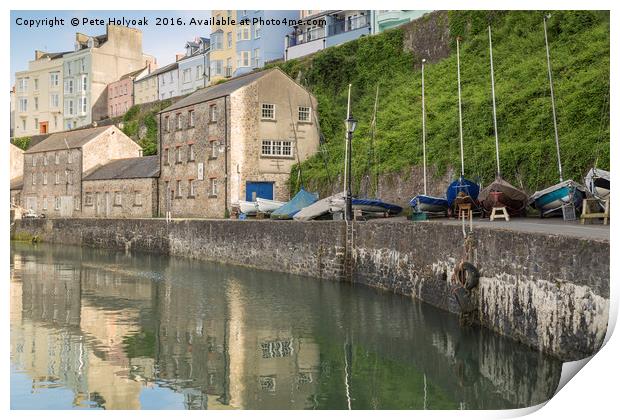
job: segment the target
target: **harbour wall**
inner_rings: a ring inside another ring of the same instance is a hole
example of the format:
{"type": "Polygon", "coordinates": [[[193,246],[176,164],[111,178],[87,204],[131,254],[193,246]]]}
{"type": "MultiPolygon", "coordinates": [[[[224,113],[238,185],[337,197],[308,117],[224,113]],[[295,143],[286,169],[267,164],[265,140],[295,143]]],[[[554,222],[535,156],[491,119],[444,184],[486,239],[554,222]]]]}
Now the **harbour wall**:
{"type": "Polygon", "coordinates": [[[214,220],[112,219],[24,219],[15,221],[11,236],[16,239],[36,239],[47,242],[131,251],[143,251],[215,261],[260,269],[304,275],[327,280],[348,281],[412,297],[453,313],[462,312],[453,294],[453,271],[459,261],[466,260],[478,267],[480,280],[471,297],[475,307],[473,319],[485,327],[566,361],[591,356],[601,347],[606,332],[609,310],[610,253],[609,242],[547,234],[525,233],[480,227],[464,242],[460,226],[402,221],[354,222],[348,233],[343,221],[309,222],[214,220]]]}

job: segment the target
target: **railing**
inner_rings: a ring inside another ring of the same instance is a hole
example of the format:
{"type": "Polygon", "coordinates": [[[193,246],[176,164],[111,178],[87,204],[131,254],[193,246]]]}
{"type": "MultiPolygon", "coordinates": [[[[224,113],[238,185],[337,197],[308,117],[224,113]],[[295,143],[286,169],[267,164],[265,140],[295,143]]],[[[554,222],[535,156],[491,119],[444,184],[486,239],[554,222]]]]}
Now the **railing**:
{"type": "Polygon", "coordinates": [[[338,20],[324,27],[315,28],[307,31],[297,31],[292,33],[289,37],[290,46],[298,45],[310,42],[315,40],[348,32],[370,26],[370,15],[364,15],[349,19],[344,19],[338,20]]]}

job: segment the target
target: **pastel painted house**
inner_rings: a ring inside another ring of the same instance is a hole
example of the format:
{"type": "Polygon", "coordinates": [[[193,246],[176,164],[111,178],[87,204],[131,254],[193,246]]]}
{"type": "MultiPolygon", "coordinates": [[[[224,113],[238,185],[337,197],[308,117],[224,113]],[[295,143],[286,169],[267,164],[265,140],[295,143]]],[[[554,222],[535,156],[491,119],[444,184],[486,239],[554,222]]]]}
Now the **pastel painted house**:
{"type": "Polygon", "coordinates": [[[134,80],[147,74],[149,70],[148,66],[145,67],[124,75],[117,81],[113,82],[108,85],[108,117],[115,117],[123,115],[130,107],[134,105],[134,80]]]}
{"type": "Polygon", "coordinates": [[[308,55],[327,48],[345,43],[373,33],[371,14],[371,10],[328,10],[309,15],[305,13],[300,13],[301,24],[293,27],[293,31],[284,37],[284,59],[288,60],[308,55]]]}
{"type": "Polygon", "coordinates": [[[206,87],[209,83],[209,70],[210,40],[207,38],[199,37],[192,41],[188,41],[185,46],[185,56],[178,61],[179,89],[181,95],[187,94],[193,92],[198,89],[206,87]]]}

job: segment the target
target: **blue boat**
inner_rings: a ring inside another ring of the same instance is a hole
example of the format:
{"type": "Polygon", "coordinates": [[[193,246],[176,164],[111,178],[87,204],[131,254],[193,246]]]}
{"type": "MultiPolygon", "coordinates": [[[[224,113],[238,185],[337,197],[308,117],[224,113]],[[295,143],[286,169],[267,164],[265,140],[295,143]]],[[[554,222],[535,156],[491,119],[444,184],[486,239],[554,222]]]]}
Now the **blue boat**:
{"type": "Polygon", "coordinates": [[[530,198],[530,204],[539,211],[541,216],[549,215],[560,210],[566,204],[573,203],[578,210],[581,206],[586,193],[586,189],[572,180],[567,180],[540,191],[535,192],[530,198]]]}
{"type": "Polygon", "coordinates": [[[427,195],[421,194],[417,194],[414,198],[410,200],[410,204],[413,209],[415,213],[445,213],[448,208],[448,201],[444,198],[435,197],[427,195]]]}
{"type": "Polygon", "coordinates": [[[387,213],[392,216],[398,214],[403,211],[402,207],[398,206],[394,204],[387,203],[383,201],[378,199],[360,198],[352,198],[351,203],[353,209],[358,209],[364,212],[387,213]]]}
{"type": "Polygon", "coordinates": [[[311,193],[307,191],[302,187],[298,193],[288,202],[271,213],[270,218],[273,219],[277,219],[281,220],[292,219],[294,215],[302,209],[311,205],[318,200],[318,193],[311,193]]]}
{"type": "Polygon", "coordinates": [[[480,190],[480,186],[474,182],[467,179],[462,176],[456,180],[451,183],[448,187],[446,191],[446,195],[448,206],[452,207],[456,198],[461,192],[470,197],[473,202],[477,201],[480,190]]]}

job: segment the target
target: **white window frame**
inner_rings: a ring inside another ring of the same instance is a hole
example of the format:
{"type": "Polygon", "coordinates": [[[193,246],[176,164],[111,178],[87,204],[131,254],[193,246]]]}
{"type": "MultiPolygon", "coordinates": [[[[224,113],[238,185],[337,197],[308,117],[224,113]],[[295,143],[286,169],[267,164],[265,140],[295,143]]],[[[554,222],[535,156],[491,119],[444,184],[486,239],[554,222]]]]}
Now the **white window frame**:
{"type": "Polygon", "coordinates": [[[28,110],[28,99],[23,97],[19,99],[19,111],[22,112],[27,112],[28,110]]]}
{"type": "Polygon", "coordinates": [[[53,87],[58,87],[59,85],[59,72],[51,72],[49,73],[50,77],[50,86],[53,87]]]}
{"type": "Polygon", "coordinates": [[[302,106],[298,106],[298,121],[301,122],[311,122],[312,112],[312,111],[311,107],[302,106]],[[302,115],[306,114],[307,112],[307,119],[302,119],[302,115]]]}
{"type": "Polygon", "coordinates": [[[44,197],[43,200],[43,205],[42,209],[45,210],[47,210],[47,197],[44,197]]]}
{"type": "Polygon", "coordinates": [[[50,108],[58,108],[59,106],[59,95],[56,93],[50,93],[50,108]]]}
{"type": "Polygon", "coordinates": [[[197,65],[196,70],[196,79],[202,79],[204,75],[202,74],[204,73],[203,69],[203,65],[197,65]]]}
{"type": "Polygon", "coordinates": [[[93,206],[93,193],[89,192],[86,192],[85,195],[84,205],[87,206],[93,206]]]}
{"type": "Polygon", "coordinates": [[[209,107],[209,121],[212,122],[217,122],[217,105],[215,104],[211,104],[209,107]]]}
{"type": "MultiPolygon", "coordinates": [[[[34,110],[37,111],[38,111],[39,107],[39,100],[38,96],[35,96],[34,99],[34,110]]],[[[36,124],[35,125],[36,127],[36,124]]]]}
{"type": "Polygon", "coordinates": [[[60,210],[61,204],[61,198],[58,196],[56,196],[55,199],[55,210],[60,210]]]}
{"type": "Polygon", "coordinates": [[[195,110],[189,110],[188,113],[188,127],[195,127],[195,110]]]}
{"type": "Polygon", "coordinates": [[[264,120],[275,120],[275,113],[276,109],[275,104],[266,103],[262,103],[261,106],[261,119],[264,120]]]}
{"type": "Polygon", "coordinates": [[[179,198],[182,197],[182,187],[181,180],[177,180],[176,183],[176,192],[175,197],[179,198]]]}
{"type": "Polygon", "coordinates": [[[134,192],[134,206],[142,206],[142,195],[140,191],[136,190],[134,192]]]}
{"type": "Polygon", "coordinates": [[[117,206],[122,206],[122,192],[120,191],[115,191],[114,196],[114,205],[117,206]]]}
{"type": "Polygon", "coordinates": [[[195,159],[195,148],[193,143],[189,143],[191,144],[188,144],[188,161],[194,161],[195,159]]]}
{"type": "Polygon", "coordinates": [[[60,160],[60,157],[58,152],[55,152],[55,164],[58,165],[60,160]]]}
{"type": "Polygon", "coordinates": [[[176,146],[175,151],[176,152],[175,155],[176,155],[175,159],[175,163],[178,164],[182,163],[182,147],[180,146],[176,146]]]}
{"type": "Polygon", "coordinates": [[[255,39],[259,39],[261,36],[261,28],[262,28],[260,23],[258,23],[254,25],[254,37],[255,39]]]}
{"type": "Polygon", "coordinates": [[[55,183],[56,185],[60,184],[60,174],[59,172],[55,172],[55,183]]]}
{"type": "Polygon", "coordinates": [[[183,70],[183,83],[188,83],[192,81],[191,76],[191,68],[188,68],[183,70]]]}
{"type": "Polygon", "coordinates": [[[73,79],[67,79],[66,81],[65,79],[64,92],[66,94],[73,94],[74,92],[74,83],[73,79]]]}
{"type": "Polygon", "coordinates": [[[189,193],[188,197],[195,197],[196,195],[196,184],[194,179],[190,179],[189,182],[189,193]]]}
{"type": "Polygon", "coordinates": [[[87,98],[86,96],[82,96],[80,99],[80,111],[82,114],[86,114],[87,112],[87,98]]]}
{"type": "Polygon", "coordinates": [[[177,113],[176,116],[176,130],[182,130],[182,113],[177,113]]]}
{"type": "Polygon", "coordinates": [[[261,144],[261,156],[265,157],[282,158],[290,158],[294,156],[294,146],[293,141],[289,140],[263,140],[261,144]],[[289,152],[287,154],[283,151],[288,148],[289,152]]]}
{"type": "Polygon", "coordinates": [[[218,193],[217,178],[210,178],[210,195],[213,196],[217,196],[218,193]]]}
{"type": "Polygon", "coordinates": [[[43,185],[47,185],[48,181],[47,174],[47,172],[43,172],[43,185]]]}

